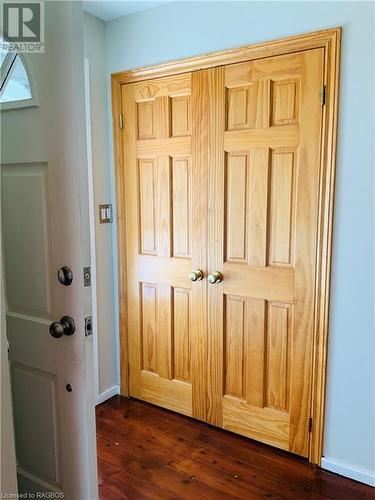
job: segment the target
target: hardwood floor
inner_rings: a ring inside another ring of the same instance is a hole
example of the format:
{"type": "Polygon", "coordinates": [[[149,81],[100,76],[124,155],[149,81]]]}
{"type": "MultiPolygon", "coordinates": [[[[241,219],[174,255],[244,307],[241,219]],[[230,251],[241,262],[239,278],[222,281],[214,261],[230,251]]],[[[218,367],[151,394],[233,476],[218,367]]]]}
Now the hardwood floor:
{"type": "Polygon", "coordinates": [[[97,429],[100,500],[127,499],[173,499],[182,498],[191,500],[206,499],[229,499],[233,498],[251,500],[264,498],[309,500],[321,499],[352,500],[375,499],[375,489],[362,484],[322,470],[293,455],[157,407],[135,400],[116,396],[97,407],[97,429]]]}

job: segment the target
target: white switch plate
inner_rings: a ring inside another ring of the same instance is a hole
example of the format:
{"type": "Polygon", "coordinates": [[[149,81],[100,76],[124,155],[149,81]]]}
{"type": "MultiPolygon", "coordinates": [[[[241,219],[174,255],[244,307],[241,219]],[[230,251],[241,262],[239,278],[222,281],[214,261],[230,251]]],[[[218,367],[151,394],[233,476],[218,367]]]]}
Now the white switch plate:
{"type": "Polygon", "coordinates": [[[110,204],[100,204],[99,207],[99,222],[102,223],[111,223],[113,219],[112,218],[112,205],[110,204]]]}

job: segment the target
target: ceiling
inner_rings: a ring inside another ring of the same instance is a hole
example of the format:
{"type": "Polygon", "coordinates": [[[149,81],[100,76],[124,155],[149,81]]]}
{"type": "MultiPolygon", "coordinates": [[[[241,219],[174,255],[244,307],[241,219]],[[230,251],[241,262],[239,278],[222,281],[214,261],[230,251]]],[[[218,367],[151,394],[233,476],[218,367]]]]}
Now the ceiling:
{"type": "Polygon", "coordinates": [[[150,9],[164,3],[170,3],[166,0],[158,1],[131,1],[121,0],[117,1],[109,0],[98,0],[94,1],[90,0],[83,0],[83,10],[105,21],[109,21],[120,17],[127,16],[134,13],[150,9]]]}

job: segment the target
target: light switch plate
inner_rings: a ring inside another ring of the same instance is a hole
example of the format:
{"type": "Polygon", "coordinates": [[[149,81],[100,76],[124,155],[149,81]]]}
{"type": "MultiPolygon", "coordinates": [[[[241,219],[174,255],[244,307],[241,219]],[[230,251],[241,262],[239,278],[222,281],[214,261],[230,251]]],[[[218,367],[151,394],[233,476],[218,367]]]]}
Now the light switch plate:
{"type": "Polygon", "coordinates": [[[99,222],[102,223],[111,223],[113,219],[112,216],[112,204],[100,204],[99,207],[99,222]]]}

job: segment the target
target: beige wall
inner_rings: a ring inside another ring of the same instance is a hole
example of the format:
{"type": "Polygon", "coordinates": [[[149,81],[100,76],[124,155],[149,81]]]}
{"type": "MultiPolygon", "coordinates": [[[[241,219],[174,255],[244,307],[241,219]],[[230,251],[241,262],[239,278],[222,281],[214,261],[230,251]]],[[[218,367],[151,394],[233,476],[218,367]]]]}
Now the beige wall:
{"type": "Polygon", "coordinates": [[[117,367],[115,325],[114,281],[113,224],[99,224],[98,215],[98,204],[103,203],[108,203],[112,202],[111,179],[111,173],[108,162],[108,125],[106,71],[104,22],[90,14],[84,13],[84,48],[85,56],[89,61],[90,95],[91,121],[92,150],[93,184],[95,211],[96,271],[97,285],[97,326],[99,381],[99,400],[103,400],[117,390],[117,367]]]}

